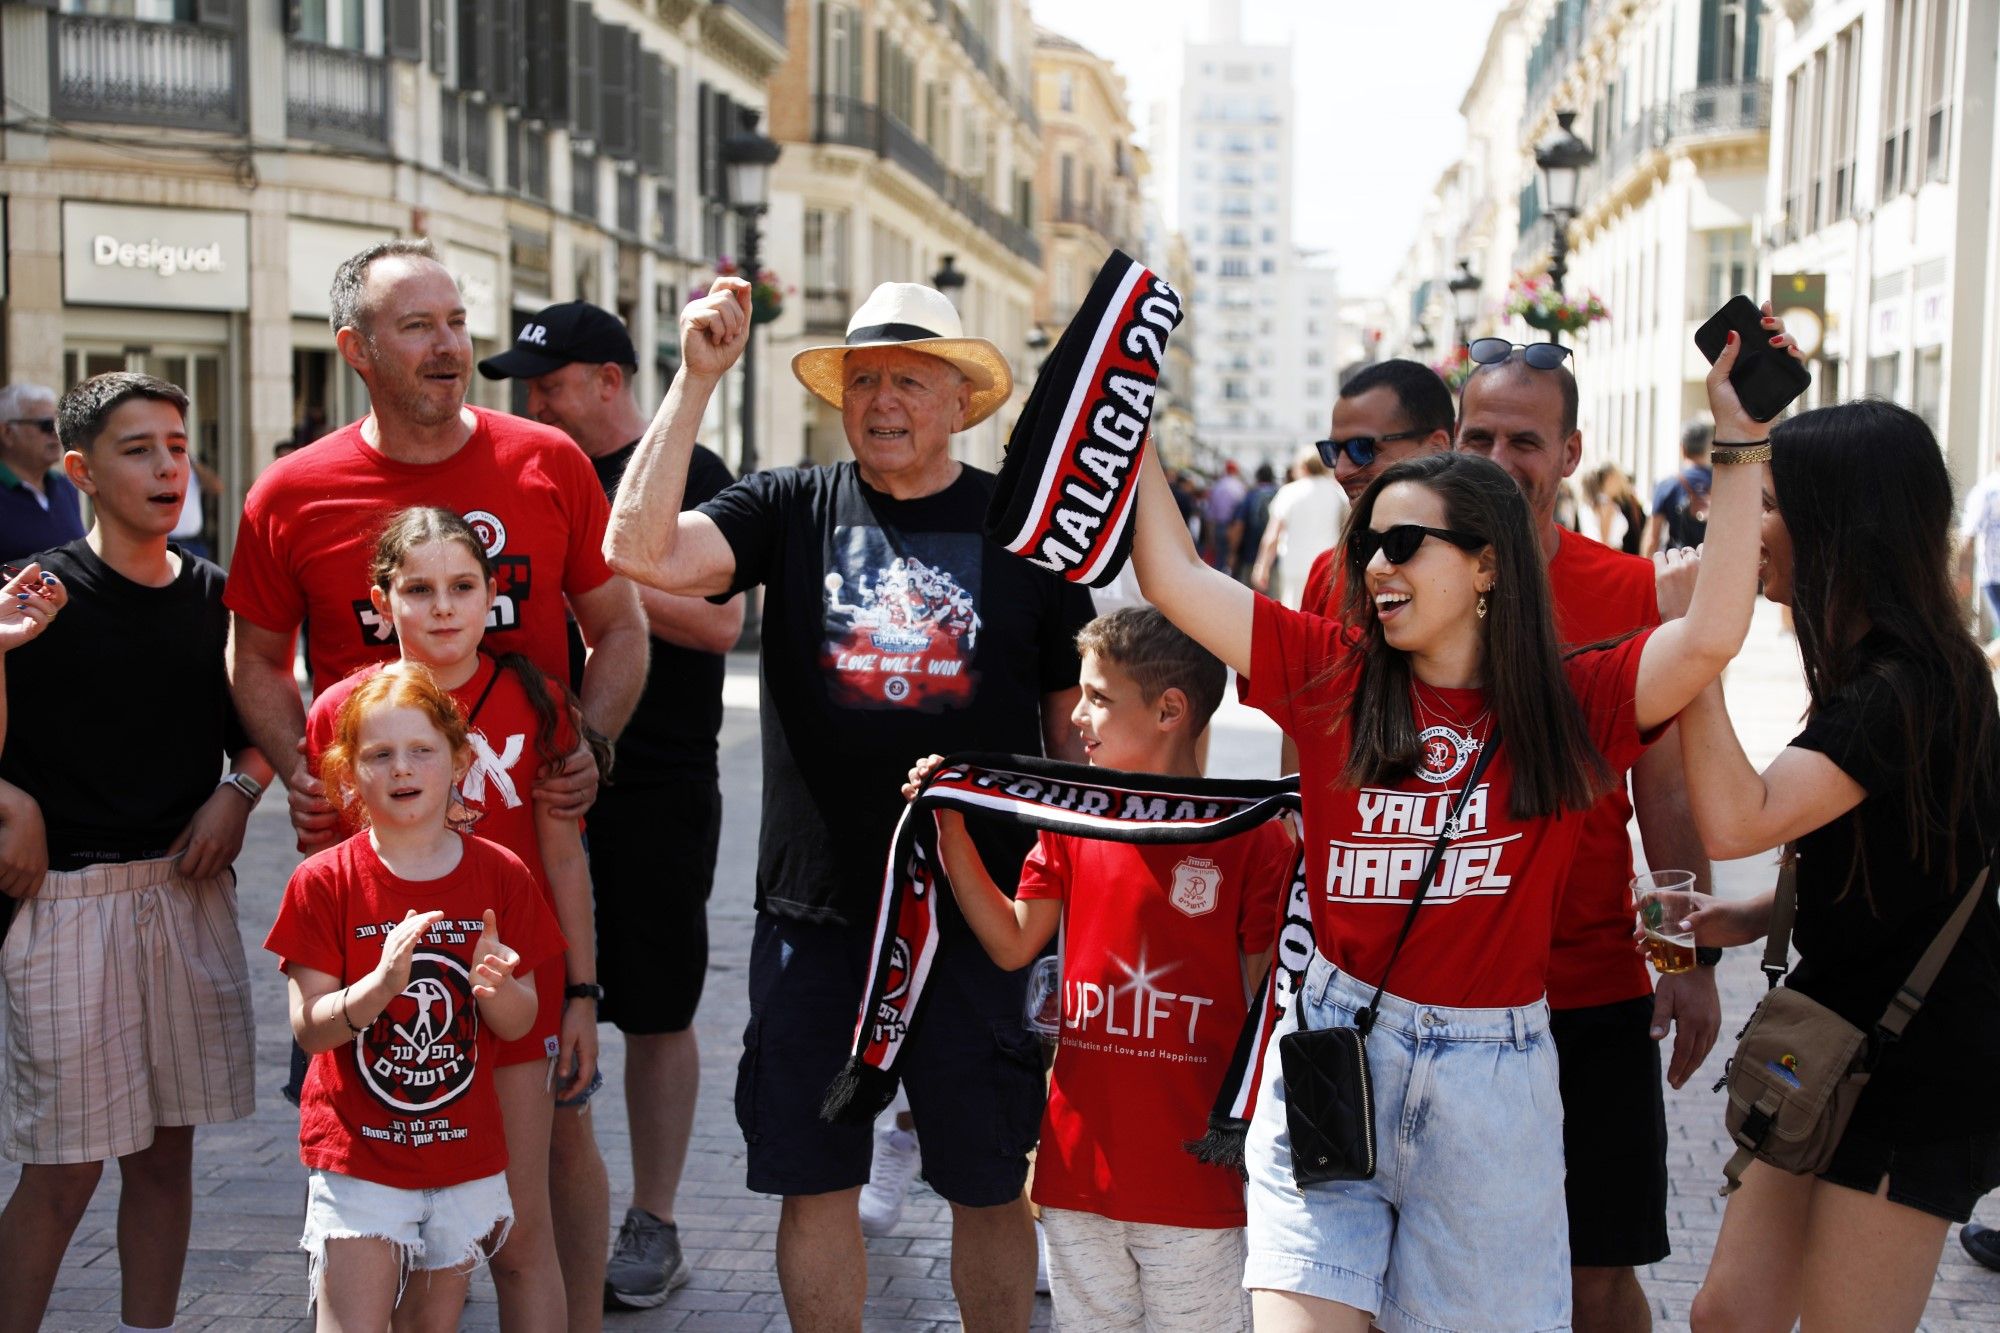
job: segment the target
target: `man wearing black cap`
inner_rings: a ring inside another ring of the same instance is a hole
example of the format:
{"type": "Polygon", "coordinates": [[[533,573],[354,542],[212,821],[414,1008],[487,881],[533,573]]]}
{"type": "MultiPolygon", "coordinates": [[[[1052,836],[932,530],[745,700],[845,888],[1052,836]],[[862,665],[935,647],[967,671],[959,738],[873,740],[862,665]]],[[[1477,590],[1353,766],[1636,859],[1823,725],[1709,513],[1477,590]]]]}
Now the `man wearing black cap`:
{"type": "MultiPolygon", "coordinates": [[[[598,1016],[615,1023],[625,1038],[625,1095],[633,1158],[633,1194],[606,1273],[605,1300],[613,1308],[657,1306],[690,1276],[675,1226],[675,1198],[693,1124],[700,1063],[693,1025],[708,962],[707,912],[722,816],[717,760],[725,654],[742,631],[742,597],[720,604],[642,587],[641,596],[652,640],[649,673],[639,704],[617,743],[613,783],[602,788],[590,815],[588,846],[597,907],[599,979],[605,989],[598,1016]],[[662,874],[662,853],[669,855],[675,872],[662,874]]],[[[566,432],[589,457],[608,500],[615,490],[647,424],[631,393],[637,358],[623,321],[595,305],[579,301],[549,306],[524,324],[512,349],[479,364],[482,375],[525,382],[528,416],[566,432]]],[[[727,487],[733,478],[715,453],[696,445],[682,507],[692,508],[727,487]]]]}
{"type": "MultiPolygon", "coordinates": [[[[804,387],[840,412],[851,461],[750,475],[691,512],[684,509],[690,454],[707,401],[750,337],[750,289],[740,279],[724,278],[681,314],[682,365],[619,487],[605,549],[613,567],[646,584],[697,597],[765,587],[762,645],[763,803],[747,1029],[735,1096],[750,1189],[784,1196],[776,1246],[779,1285],[794,1329],[859,1333],[869,1273],[858,1202],[874,1156],[871,1128],[821,1119],[822,1098],[848,1057],[873,941],[884,862],[909,765],[921,754],[981,749],[1081,757],[1070,715],[1079,696],[1074,634],[1093,615],[1087,591],[1009,555],[982,533],[996,478],[952,458],[949,439],[1005,405],[1012,375],[997,346],[963,333],[957,311],[939,291],[909,283],[883,283],[851,318],[844,343],[801,351],[791,364],[804,387]]],[[[909,1094],[926,1180],[952,1207],[951,1283],[968,1330],[1026,1330],[1032,1313],[1036,1241],[1021,1192],[1045,1092],[1037,1043],[1023,1028],[1024,974],[999,971],[946,903],[921,1021],[909,1030],[898,1071],[909,1094]]],[[[1027,847],[1000,854],[985,850],[988,867],[1019,867],[1027,847]]]]}

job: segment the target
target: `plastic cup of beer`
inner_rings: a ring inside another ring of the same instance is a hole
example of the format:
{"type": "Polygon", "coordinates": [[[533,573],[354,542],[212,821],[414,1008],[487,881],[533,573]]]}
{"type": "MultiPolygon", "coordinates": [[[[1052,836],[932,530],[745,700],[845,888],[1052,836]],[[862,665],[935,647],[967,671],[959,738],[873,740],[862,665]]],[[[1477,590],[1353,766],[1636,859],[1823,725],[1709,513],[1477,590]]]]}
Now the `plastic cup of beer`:
{"type": "Polygon", "coordinates": [[[1663,975],[1688,972],[1696,965],[1695,940],[1692,927],[1683,925],[1705,901],[1694,889],[1695,875],[1688,871],[1667,869],[1641,873],[1630,882],[1639,926],[1643,931],[1646,953],[1656,971],[1663,975]]]}

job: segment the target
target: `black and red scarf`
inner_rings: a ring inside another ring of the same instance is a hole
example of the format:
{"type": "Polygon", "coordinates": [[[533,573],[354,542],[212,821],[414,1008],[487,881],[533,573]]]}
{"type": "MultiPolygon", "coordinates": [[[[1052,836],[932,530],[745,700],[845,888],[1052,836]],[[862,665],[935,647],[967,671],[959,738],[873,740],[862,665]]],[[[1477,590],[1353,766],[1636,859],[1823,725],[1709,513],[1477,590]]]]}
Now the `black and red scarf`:
{"type": "MultiPolygon", "coordinates": [[[[1028,828],[1130,843],[1196,843],[1224,839],[1300,809],[1296,780],[1222,780],[1130,774],[1024,756],[965,754],[951,757],[934,769],[899,821],[891,845],[873,942],[869,979],[861,1001],[849,1059],[828,1090],[820,1114],[830,1122],[872,1123],[895,1097],[897,1060],[914,1023],[939,943],[938,897],[951,891],[935,846],[939,808],[1028,828]]],[[[1208,1136],[1188,1147],[1205,1160],[1238,1167],[1270,1032],[1300,984],[1314,949],[1303,857],[1295,856],[1270,967],[1260,997],[1252,1004],[1212,1110],[1208,1136]]]]}
{"type": "Polygon", "coordinates": [[[1114,250],[1042,367],[1011,436],[985,523],[986,535],[1010,552],[1071,581],[1102,588],[1115,578],[1130,550],[1132,506],[1169,336],[1182,319],[1181,299],[1167,282],[1124,253],[1114,250]]]}

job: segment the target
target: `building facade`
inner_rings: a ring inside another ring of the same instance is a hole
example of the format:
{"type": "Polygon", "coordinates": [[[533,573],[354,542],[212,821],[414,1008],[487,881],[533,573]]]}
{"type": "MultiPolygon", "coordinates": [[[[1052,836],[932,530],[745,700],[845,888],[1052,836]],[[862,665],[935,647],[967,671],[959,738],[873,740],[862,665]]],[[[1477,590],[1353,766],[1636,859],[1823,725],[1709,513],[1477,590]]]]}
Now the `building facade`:
{"type": "MultiPolygon", "coordinates": [[[[1514,268],[1532,274],[1547,269],[1552,222],[1543,215],[1532,150],[1556,128],[1558,111],[1577,111],[1575,130],[1597,154],[1581,183],[1566,290],[1599,294],[1611,315],[1575,338],[1586,457],[1615,460],[1644,486],[1677,468],[1680,426],[1705,412],[1705,363],[1691,343],[1692,331],[1732,295],[1763,290],[1760,258],[1771,111],[1771,53],[1764,0],[1527,0],[1521,17],[1527,40],[1526,90],[1518,140],[1524,169],[1514,268]]],[[[1541,336],[1515,324],[1516,337],[1541,336]]]]}
{"type": "Polygon", "coordinates": [[[1044,28],[1036,31],[1034,55],[1035,102],[1042,126],[1041,152],[1036,180],[1037,234],[1042,244],[1043,268],[1033,306],[1033,325],[1052,341],[1059,336],[1112,249],[1145,258],[1144,156],[1137,150],[1124,80],[1110,63],[1070,39],[1044,28]]]}
{"type": "MultiPolygon", "coordinates": [[[[552,301],[584,297],[621,313],[641,351],[640,394],[656,396],[676,354],[675,312],[732,243],[718,145],[738,106],[762,108],[764,81],[785,55],[784,0],[478,0],[331,0],[283,5],[232,0],[65,0],[52,4],[0,4],[0,59],[12,109],[0,148],[8,259],[0,342],[7,378],[65,387],[90,374],[127,367],[157,373],[190,389],[190,438],[225,486],[210,502],[208,537],[226,559],[245,491],[279,442],[341,424],[366,412],[366,394],[336,353],[327,318],[329,281],[339,260],[383,238],[428,235],[461,283],[477,355],[500,351],[532,311],[552,301]]],[[[474,400],[506,407],[511,386],[475,380],[474,400]]]]}
{"type": "Polygon", "coordinates": [[[2000,34],[2000,6],[1969,0],[1821,0],[1783,5],[1774,24],[1775,147],[1766,204],[1771,223],[1768,268],[1777,286],[1824,291],[1808,404],[1871,394],[1918,411],[1938,433],[1957,482],[1963,487],[1994,466],[1994,441],[2000,429],[2000,359],[1996,359],[1994,274],[2000,259],[1995,162],[1996,34],[2000,34]]]}
{"type": "Polygon", "coordinates": [[[769,262],[799,290],[768,331],[767,391],[758,419],[771,423],[763,456],[772,463],[835,461],[848,455],[837,413],[796,390],[785,367],[803,347],[841,342],[849,315],[883,281],[912,281],[936,284],[955,301],[968,335],[989,338],[1007,355],[1017,374],[1016,400],[973,430],[953,438],[954,455],[982,467],[996,467],[1029,381],[1031,311],[1042,270],[1042,248],[1034,230],[1041,126],[1032,98],[1033,27],[1022,0],[792,0],[785,57],[770,82],[771,134],[785,146],[774,173],[769,262]]]}

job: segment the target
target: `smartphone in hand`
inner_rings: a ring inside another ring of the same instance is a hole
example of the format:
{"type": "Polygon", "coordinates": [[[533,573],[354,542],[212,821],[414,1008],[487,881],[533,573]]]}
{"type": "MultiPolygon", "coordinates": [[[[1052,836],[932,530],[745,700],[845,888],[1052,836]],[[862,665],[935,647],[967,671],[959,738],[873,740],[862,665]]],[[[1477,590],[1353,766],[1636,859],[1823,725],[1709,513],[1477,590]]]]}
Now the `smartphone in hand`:
{"type": "Polygon", "coordinates": [[[1725,349],[1729,332],[1737,332],[1740,342],[1738,358],[1728,378],[1746,412],[1758,422],[1769,422],[1800,395],[1811,382],[1810,373],[1787,350],[1770,346],[1771,333],[1762,325],[1763,313],[1747,296],[1736,295],[1697,330],[1693,342],[1712,365],[1725,349]]]}

